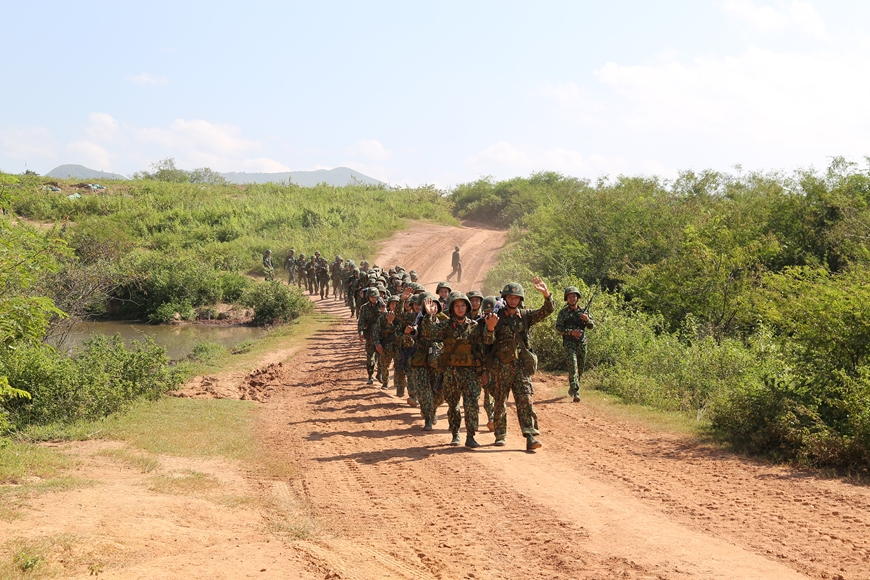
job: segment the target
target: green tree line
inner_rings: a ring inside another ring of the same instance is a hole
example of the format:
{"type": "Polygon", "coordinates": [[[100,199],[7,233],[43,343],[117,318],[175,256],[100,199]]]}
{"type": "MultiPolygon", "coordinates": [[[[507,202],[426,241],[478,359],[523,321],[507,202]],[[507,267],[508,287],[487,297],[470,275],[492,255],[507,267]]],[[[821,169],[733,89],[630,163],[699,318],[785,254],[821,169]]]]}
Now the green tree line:
{"type": "MultiPolygon", "coordinates": [[[[870,170],[836,157],[824,172],[726,174],[713,171],[687,171],[670,181],[652,177],[624,177],[588,181],[549,172],[501,182],[486,178],[457,187],[451,196],[457,216],[510,227],[509,242],[498,267],[489,273],[487,291],[494,292],[508,279],[526,280],[539,272],[558,288],[575,283],[587,292],[595,284],[605,290],[592,307],[598,327],[591,335],[590,359],[593,385],[639,403],[688,412],[706,421],[721,436],[744,449],[811,465],[866,473],[870,464],[870,170]]],[[[560,341],[551,328],[540,328],[532,338],[544,365],[563,369],[560,341]]]]}

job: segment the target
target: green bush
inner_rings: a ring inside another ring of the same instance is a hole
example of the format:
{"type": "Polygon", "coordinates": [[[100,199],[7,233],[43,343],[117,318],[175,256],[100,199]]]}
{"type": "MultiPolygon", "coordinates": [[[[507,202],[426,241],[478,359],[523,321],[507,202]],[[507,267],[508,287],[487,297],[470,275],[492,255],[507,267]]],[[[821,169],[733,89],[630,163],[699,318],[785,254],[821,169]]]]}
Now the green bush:
{"type": "Polygon", "coordinates": [[[279,282],[264,282],[255,284],[241,297],[241,303],[254,310],[253,322],[258,325],[272,324],[278,322],[289,322],[306,313],[310,312],[313,308],[312,304],[297,288],[284,285],[279,282]]]}
{"type": "Polygon", "coordinates": [[[150,339],[134,342],[131,348],[126,347],[120,335],[112,337],[98,336],[85,343],[73,357],[67,357],[43,345],[20,349],[12,356],[6,356],[0,362],[1,374],[5,374],[13,387],[29,393],[30,399],[6,400],[2,404],[8,412],[11,423],[18,429],[30,424],[67,423],[104,417],[123,408],[132,401],[143,397],[152,399],[180,384],[180,376],[171,369],[164,348],[157,345],[150,339]]]}
{"type": "Polygon", "coordinates": [[[212,362],[226,354],[227,350],[223,345],[213,342],[205,341],[196,343],[188,357],[190,359],[197,362],[212,362]]]}

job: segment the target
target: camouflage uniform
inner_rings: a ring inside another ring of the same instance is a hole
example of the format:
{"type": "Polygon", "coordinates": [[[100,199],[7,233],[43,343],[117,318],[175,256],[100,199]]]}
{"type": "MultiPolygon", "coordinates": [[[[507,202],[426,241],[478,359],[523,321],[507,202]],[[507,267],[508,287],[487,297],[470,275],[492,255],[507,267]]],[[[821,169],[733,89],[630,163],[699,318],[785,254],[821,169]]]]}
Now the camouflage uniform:
{"type": "Polygon", "coordinates": [[[585,330],[594,328],[594,323],[591,317],[585,323],[580,316],[586,311],[578,305],[574,309],[567,305],[559,311],[555,325],[556,329],[562,337],[569,373],[569,395],[573,397],[579,397],[579,380],[584,370],[587,356],[587,343],[585,330]],[[576,329],[581,333],[579,338],[571,335],[576,329]]]}
{"type": "Polygon", "coordinates": [[[375,324],[380,316],[380,313],[376,304],[366,299],[366,302],[359,308],[358,315],[358,334],[364,337],[365,341],[366,363],[366,368],[370,383],[376,366],[378,355],[375,348],[374,333],[375,324]]]}
{"type": "Polygon", "coordinates": [[[334,301],[343,298],[343,289],[342,278],[343,270],[341,257],[337,255],[335,261],[330,266],[330,270],[333,288],[333,293],[334,301]]]}
{"type": "Polygon", "coordinates": [[[295,251],[291,250],[289,254],[285,260],[285,267],[289,274],[288,280],[288,284],[292,284],[296,282],[296,275],[297,261],[295,255],[295,251]]]}
{"type": "MultiPolygon", "coordinates": [[[[420,406],[420,411],[425,423],[424,429],[430,430],[437,421],[437,409],[444,401],[439,374],[435,366],[436,355],[441,350],[441,343],[433,342],[423,338],[421,326],[423,315],[418,319],[415,313],[415,325],[417,329],[415,336],[415,348],[410,358],[409,385],[414,391],[420,406]]],[[[446,314],[441,313],[437,315],[439,320],[447,320],[446,314]]],[[[427,297],[435,297],[429,293],[424,293],[416,298],[427,297]]]]}
{"type": "Polygon", "coordinates": [[[316,270],[316,258],[312,255],[310,259],[306,264],[305,270],[307,282],[307,287],[309,294],[318,294],[316,270]]]}
{"type": "Polygon", "coordinates": [[[264,254],[263,259],[263,265],[265,280],[271,281],[274,280],[274,272],[271,249],[264,254]]]}
{"type": "MultiPolygon", "coordinates": [[[[382,314],[376,321],[372,332],[373,340],[383,348],[383,352],[379,353],[378,362],[378,377],[380,378],[383,388],[387,389],[389,378],[389,368],[391,364],[397,356],[400,338],[405,326],[398,313],[393,312],[394,318],[392,324],[387,321],[387,313],[382,314]]],[[[399,364],[397,360],[396,369],[397,376],[399,364]]]]}
{"type": "Polygon", "coordinates": [[[528,331],[531,326],[545,320],[556,308],[551,294],[540,309],[518,308],[514,316],[507,316],[506,309],[498,311],[499,321],[493,333],[485,332],[488,337],[487,344],[493,344],[493,351],[490,359],[493,378],[494,416],[496,440],[503,441],[507,433],[506,402],[509,394],[513,393],[519,423],[524,435],[539,435],[537,417],[532,404],[533,389],[530,376],[517,356],[515,341],[522,341],[528,346],[528,331]]]}
{"type": "Polygon", "coordinates": [[[307,261],[303,252],[296,261],[296,271],[297,275],[296,278],[297,286],[300,288],[305,288],[307,284],[307,277],[306,275],[307,261]]]}
{"type": "Polygon", "coordinates": [[[480,387],[479,373],[481,369],[479,360],[476,355],[476,346],[483,341],[482,328],[479,328],[476,322],[466,317],[461,324],[453,316],[448,320],[438,322],[431,316],[425,316],[422,324],[424,338],[443,342],[443,348],[439,357],[445,357],[438,365],[445,368],[442,382],[443,396],[448,405],[448,421],[451,432],[456,435],[459,430],[462,417],[460,410],[460,396],[463,402],[466,430],[468,435],[473,437],[478,430],[478,422],[480,387]]]}

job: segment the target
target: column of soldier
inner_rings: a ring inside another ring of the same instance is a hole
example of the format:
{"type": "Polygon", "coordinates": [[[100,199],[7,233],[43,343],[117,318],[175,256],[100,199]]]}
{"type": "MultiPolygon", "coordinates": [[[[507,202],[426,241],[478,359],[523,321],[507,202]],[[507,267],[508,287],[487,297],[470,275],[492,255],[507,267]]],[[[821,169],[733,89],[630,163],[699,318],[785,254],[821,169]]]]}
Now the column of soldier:
{"type": "MultiPolygon", "coordinates": [[[[485,296],[475,289],[466,293],[454,291],[448,281],[438,283],[435,294],[426,291],[414,270],[407,271],[399,265],[386,270],[362,260],[359,266],[338,256],[330,263],[317,252],[307,260],[292,250],[284,265],[289,272],[289,281],[324,299],[332,282],[334,300],[343,300],[357,320],[358,340],[365,344],[365,361],[369,385],[376,379],[387,390],[392,365],[396,395],[406,399],[410,406],[419,408],[424,430],[431,431],[438,420],[437,408],[445,402],[448,407],[447,418],[452,437],[451,445],[460,446],[460,425],[465,415],[466,447],[477,448],[479,401],[482,392],[487,419],[486,428],[495,435],[494,446],[506,446],[508,396],[513,394],[518,420],[529,452],[540,448],[538,423],[532,400],[533,390],[531,379],[538,361],[529,348],[529,329],[548,318],[555,309],[555,301],[541,278],[533,278],[532,285],[544,298],[544,305],[537,309],[524,309],[525,290],[521,284],[514,282],[506,284],[499,296],[485,296]]],[[[586,331],[595,326],[587,309],[579,305],[580,292],[575,286],[564,290],[565,307],[560,310],[555,325],[563,340],[569,369],[569,397],[579,403],[579,379],[585,365],[587,348],[586,331]]]]}

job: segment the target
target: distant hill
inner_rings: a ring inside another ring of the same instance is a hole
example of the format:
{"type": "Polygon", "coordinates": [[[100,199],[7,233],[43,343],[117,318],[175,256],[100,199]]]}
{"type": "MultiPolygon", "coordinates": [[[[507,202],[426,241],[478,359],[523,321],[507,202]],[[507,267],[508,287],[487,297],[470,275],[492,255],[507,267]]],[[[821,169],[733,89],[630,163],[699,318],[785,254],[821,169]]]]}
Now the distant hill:
{"type": "Polygon", "coordinates": [[[342,186],[352,184],[356,180],[362,183],[372,185],[379,185],[383,183],[379,180],[366,176],[361,173],[346,167],[340,167],[328,170],[300,171],[273,173],[243,173],[233,172],[220,174],[230,182],[239,184],[250,183],[260,183],[288,181],[303,187],[311,187],[323,182],[335,186],[342,186]]]}
{"type": "Polygon", "coordinates": [[[66,164],[58,166],[49,172],[44,176],[62,179],[81,179],[85,180],[92,179],[101,179],[124,180],[129,178],[119,174],[94,170],[78,164],[66,164]]]}

